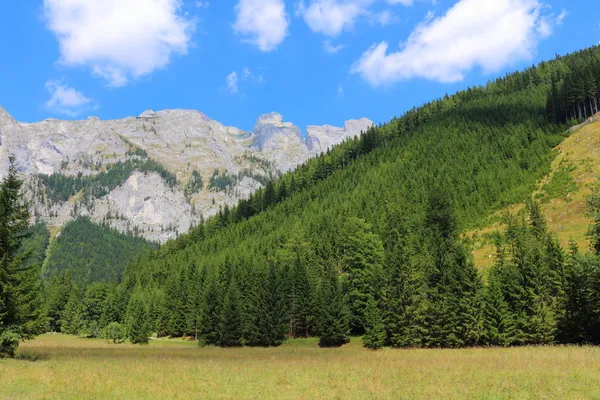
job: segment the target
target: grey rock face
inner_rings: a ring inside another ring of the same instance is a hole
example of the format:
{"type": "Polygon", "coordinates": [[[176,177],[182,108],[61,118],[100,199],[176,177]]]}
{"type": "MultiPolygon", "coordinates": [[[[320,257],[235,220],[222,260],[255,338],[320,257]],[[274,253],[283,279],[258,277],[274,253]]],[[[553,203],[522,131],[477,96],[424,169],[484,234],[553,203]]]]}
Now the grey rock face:
{"type": "Polygon", "coordinates": [[[350,137],[356,136],[370,127],[372,122],[366,119],[347,121],[342,129],[329,126],[307,128],[307,139],[303,138],[301,130],[275,112],[258,117],[253,133],[226,126],[195,110],[145,111],[138,116],[117,120],[102,121],[95,117],[79,121],[64,121],[53,119],[31,124],[17,122],[0,106],[0,178],[6,173],[9,155],[14,155],[19,169],[26,178],[26,188],[36,217],[53,225],[60,226],[78,215],[87,215],[97,222],[104,221],[121,230],[136,230],[149,239],[163,242],[188,231],[200,218],[214,215],[223,204],[235,205],[239,199],[245,198],[262,186],[253,176],[275,176],[288,170],[350,137]],[[87,199],[83,203],[80,192],[67,201],[55,202],[49,201],[38,178],[39,174],[92,177],[108,170],[117,163],[145,158],[146,155],[177,177],[177,185],[169,186],[159,174],[135,172],[118,186],[100,198],[87,199]],[[208,184],[215,171],[232,177],[232,185],[220,191],[209,191],[208,184]],[[194,170],[201,174],[204,186],[193,193],[185,190],[194,170]]]}

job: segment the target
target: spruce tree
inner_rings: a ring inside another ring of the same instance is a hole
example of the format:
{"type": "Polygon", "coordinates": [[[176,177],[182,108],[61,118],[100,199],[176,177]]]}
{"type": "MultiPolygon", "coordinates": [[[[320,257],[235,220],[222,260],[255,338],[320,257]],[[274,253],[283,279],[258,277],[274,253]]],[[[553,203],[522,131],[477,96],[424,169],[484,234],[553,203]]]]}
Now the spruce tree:
{"type": "Polygon", "coordinates": [[[219,326],[221,318],[222,306],[222,292],[216,278],[210,276],[207,280],[202,303],[201,306],[200,318],[199,341],[199,345],[218,345],[220,339],[219,330],[219,326]]]}
{"type": "Polygon", "coordinates": [[[375,295],[375,288],[380,287],[382,280],[382,267],[384,256],[383,246],[380,237],[372,231],[372,227],[363,220],[358,218],[350,218],[345,225],[345,231],[341,247],[342,269],[347,302],[351,316],[351,330],[356,333],[362,333],[365,329],[365,312],[369,296],[375,295]]]}
{"type": "Polygon", "coordinates": [[[235,279],[231,280],[227,293],[224,298],[222,314],[220,326],[220,346],[225,347],[237,347],[242,345],[242,338],[243,334],[242,327],[242,320],[240,298],[239,290],[235,279]]]}
{"type": "Polygon", "coordinates": [[[349,342],[349,320],[348,311],[343,296],[343,291],[333,267],[328,267],[328,271],[320,289],[318,327],[320,347],[338,347],[349,342]]]}
{"type": "Polygon", "coordinates": [[[385,345],[386,339],[386,334],[385,327],[377,301],[372,296],[368,301],[365,313],[366,331],[362,339],[364,347],[376,350],[381,348],[385,345]]]}
{"type": "Polygon", "coordinates": [[[0,356],[13,356],[19,341],[32,338],[36,334],[40,333],[44,325],[41,315],[41,294],[42,290],[39,278],[39,264],[27,265],[29,255],[21,251],[24,239],[28,236],[30,215],[21,193],[22,183],[19,179],[14,157],[9,158],[10,163],[7,175],[0,185],[0,336],[0,356]]]}
{"type": "Polygon", "coordinates": [[[484,328],[482,340],[484,344],[496,346],[510,346],[515,340],[515,326],[513,317],[502,292],[500,282],[493,269],[489,281],[485,289],[484,316],[484,328]]]}
{"type": "Polygon", "coordinates": [[[132,344],[148,344],[151,332],[146,304],[142,296],[141,291],[139,291],[132,296],[128,306],[125,318],[125,323],[127,335],[132,344]]]}

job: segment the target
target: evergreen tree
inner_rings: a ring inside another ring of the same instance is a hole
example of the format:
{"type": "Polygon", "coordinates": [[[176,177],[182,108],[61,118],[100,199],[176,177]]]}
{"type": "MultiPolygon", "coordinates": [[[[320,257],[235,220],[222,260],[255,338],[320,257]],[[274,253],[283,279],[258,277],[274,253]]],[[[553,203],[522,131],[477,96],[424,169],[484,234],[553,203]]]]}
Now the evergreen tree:
{"type": "Polygon", "coordinates": [[[509,346],[515,341],[515,329],[514,320],[507,303],[502,292],[500,283],[496,274],[492,273],[489,280],[488,284],[485,289],[484,316],[484,329],[482,342],[488,345],[499,346],[509,346]]]}
{"type": "Polygon", "coordinates": [[[241,346],[243,333],[242,330],[242,320],[240,298],[239,290],[235,279],[232,279],[224,299],[223,306],[220,329],[220,346],[225,347],[236,347],[241,346]]]}
{"type": "Polygon", "coordinates": [[[200,320],[199,339],[201,345],[218,345],[220,340],[219,329],[219,325],[221,317],[222,307],[222,299],[221,290],[216,278],[210,276],[207,280],[204,293],[200,315],[200,320]]]}
{"type": "Polygon", "coordinates": [[[40,265],[28,265],[29,254],[23,254],[21,250],[23,242],[28,233],[30,215],[27,207],[22,198],[21,189],[22,183],[19,179],[14,157],[10,157],[10,163],[8,173],[0,185],[0,335],[0,356],[13,356],[20,340],[29,339],[40,332],[44,324],[40,316],[41,312],[41,306],[40,302],[42,289],[38,278],[40,265]]]}
{"type": "Polygon", "coordinates": [[[132,296],[128,306],[125,318],[126,323],[125,323],[127,335],[132,344],[148,344],[150,334],[151,334],[147,309],[145,302],[140,292],[138,292],[132,296]]]}
{"type": "Polygon", "coordinates": [[[345,236],[341,245],[342,270],[344,279],[344,287],[346,291],[346,298],[351,316],[351,328],[353,332],[360,333],[365,331],[365,311],[369,297],[376,295],[375,288],[380,287],[382,280],[382,267],[384,255],[382,242],[378,235],[372,232],[372,227],[363,220],[356,218],[350,218],[345,227],[345,236]]]}
{"type": "Polygon", "coordinates": [[[81,321],[81,296],[78,289],[76,287],[69,295],[64,311],[61,314],[60,324],[62,333],[71,334],[75,335],[79,333],[82,324],[81,321]]]}
{"type": "Polygon", "coordinates": [[[366,326],[366,331],[362,340],[365,347],[376,350],[382,348],[386,342],[386,334],[385,327],[378,303],[371,297],[368,301],[365,314],[366,326]]]}
{"type": "Polygon", "coordinates": [[[326,279],[322,283],[322,287],[320,288],[319,315],[318,323],[319,343],[319,347],[338,347],[349,342],[349,323],[348,312],[343,297],[342,289],[335,272],[333,268],[329,267],[326,279]]]}

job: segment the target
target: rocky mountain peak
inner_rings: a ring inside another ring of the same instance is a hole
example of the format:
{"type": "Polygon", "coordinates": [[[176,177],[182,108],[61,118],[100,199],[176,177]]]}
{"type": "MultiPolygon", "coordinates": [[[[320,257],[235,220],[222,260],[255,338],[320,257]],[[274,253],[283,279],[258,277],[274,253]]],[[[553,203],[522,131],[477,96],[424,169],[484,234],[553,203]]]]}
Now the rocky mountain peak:
{"type": "Polygon", "coordinates": [[[58,227],[79,215],[85,215],[123,231],[137,229],[147,238],[162,242],[185,232],[202,218],[212,216],[225,204],[232,206],[280,174],[291,169],[332,146],[367,129],[373,123],[366,119],[346,122],[343,128],[328,126],[307,128],[307,138],[303,137],[300,128],[290,122],[286,122],[281,114],[274,112],[257,117],[253,133],[224,125],[195,110],[147,110],[137,116],[116,120],[104,120],[94,117],[79,121],[66,121],[50,119],[35,123],[18,123],[0,106],[0,178],[5,174],[10,154],[16,156],[18,168],[26,178],[26,190],[36,219],[58,227]]]}

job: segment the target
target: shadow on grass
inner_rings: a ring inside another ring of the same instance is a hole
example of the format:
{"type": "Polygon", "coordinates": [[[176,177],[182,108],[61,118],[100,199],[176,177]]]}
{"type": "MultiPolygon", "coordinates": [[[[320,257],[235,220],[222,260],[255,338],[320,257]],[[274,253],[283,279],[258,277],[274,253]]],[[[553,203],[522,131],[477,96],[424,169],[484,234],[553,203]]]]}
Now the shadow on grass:
{"type": "Polygon", "coordinates": [[[15,360],[32,362],[45,361],[49,359],[50,355],[46,353],[42,353],[29,351],[21,351],[16,354],[14,358],[15,360]]]}

